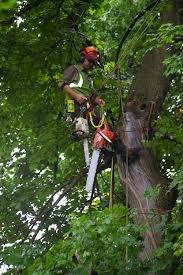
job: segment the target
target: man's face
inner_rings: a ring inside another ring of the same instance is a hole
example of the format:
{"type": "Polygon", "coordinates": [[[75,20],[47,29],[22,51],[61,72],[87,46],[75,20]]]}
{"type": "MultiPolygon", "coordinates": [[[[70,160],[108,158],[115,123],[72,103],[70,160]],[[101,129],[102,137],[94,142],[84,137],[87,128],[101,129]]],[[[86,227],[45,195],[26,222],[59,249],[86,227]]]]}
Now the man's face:
{"type": "Polygon", "coordinates": [[[94,64],[94,59],[93,61],[89,61],[89,60],[85,58],[85,59],[82,65],[84,70],[88,70],[92,68],[94,64]]]}

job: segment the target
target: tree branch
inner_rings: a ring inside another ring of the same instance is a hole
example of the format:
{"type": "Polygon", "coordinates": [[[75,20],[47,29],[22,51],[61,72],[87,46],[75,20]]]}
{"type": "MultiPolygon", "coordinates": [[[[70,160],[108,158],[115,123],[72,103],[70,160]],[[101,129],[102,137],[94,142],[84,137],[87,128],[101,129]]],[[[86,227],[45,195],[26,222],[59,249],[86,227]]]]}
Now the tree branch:
{"type": "Polygon", "coordinates": [[[31,239],[32,244],[34,242],[37,235],[41,229],[46,220],[48,219],[53,210],[58,204],[66,194],[72,190],[72,189],[78,182],[81,178],[81,175],[83,175],[83,171],[82,173],[78,175],[72,179],[70,180],[70,184],[62,193],[53,204],[46,212],[42,219],[42,220],[39,225],[31,239]]]}
{"type": "Polygon", "coordinates": [[[72,189],[79,181],[84,174],[85,176],[86,170],[87,169],[83,169],[80,173],[67,181],[64,185],[65,186],[60,187],[54,192],[45,204],[33,222],[29,231],[25,237],[22,241],[21,244],[25,242],[25,241],[32,231],[32,230],[40,218],[40,220],[41,220],[39,225],[31,239],[31,242],[34,242],[37,235],[41,229],[46,220],[48,219],[53,210],[58,204],[65,195],[72,190],[72,189]],[[47,207],[53,199],[53,198],[55,195],[57,193],[62,190],[66,185],[67,186],[63,191],[62,193],[53,204],[51,207],[47,208],[47,207]]]}

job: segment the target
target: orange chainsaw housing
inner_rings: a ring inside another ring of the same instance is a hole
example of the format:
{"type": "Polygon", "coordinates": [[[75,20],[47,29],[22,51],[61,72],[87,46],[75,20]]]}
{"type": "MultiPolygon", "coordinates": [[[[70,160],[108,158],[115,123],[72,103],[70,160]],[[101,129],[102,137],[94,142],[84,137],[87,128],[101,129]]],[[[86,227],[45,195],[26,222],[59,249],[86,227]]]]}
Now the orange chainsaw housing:
{"type": "Polygon", "coordinates": [[[105,122],[102,127],[97,129],[95,133],[95,136],[93,142],[93,149],[100,149],[104,148],[107,144],[108,143],[113,143],[111,142],[115,139],[116,135],[114,132],[109,129],[109,126],[107,122],[105,122]]]}

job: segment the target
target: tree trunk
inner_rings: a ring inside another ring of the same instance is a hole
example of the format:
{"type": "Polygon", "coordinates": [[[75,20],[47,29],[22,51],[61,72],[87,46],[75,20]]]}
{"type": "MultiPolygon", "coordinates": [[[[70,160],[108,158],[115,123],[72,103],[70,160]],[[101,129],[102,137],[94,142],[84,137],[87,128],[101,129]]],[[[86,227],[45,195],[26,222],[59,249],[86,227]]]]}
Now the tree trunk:
{"type": "Polygon", "coordinates": [[[145,148],[143,144],[144,136],[142,130],[142,126],[141,119],[137,118],[133,112],[126,112],[125,117],[121,122],[122,127],[118,130],[123,134],[121,138],[129,149],[134,148],[138,148],[139,153],[139,157],[131,163],[123,162],[119,154],[117,157],[118,168],[122,184],[128,198],[128,202],[129,206],[137,210],[137,214],[136,216],[138,223],[146,227],[146,231],[144,237],[144,249],[140,256],[142,260],[150,259],[152,251],[159,246],[162,238],[161,233],[157,226],[161,219],[161,215],[172,208],[174,196],[164,196],[168,187],[168,180],[160,174],[160,171],[154,156],[150,150],[145,148]],[[159,185],[160,187],[160,193],[156,196],[148,197],[144,196],[146,191],[150,191],[159,185]]]}
{"type": "MultiPolygon", "coordinates": [[[[175,197],[174,194],[169,193],[169,195],[164,191],[168,189],[168,179],[161,175],[156,159],[151,150],[145,147],[144,142],[148,137],[152,128],[156,121],[167,93],[171,84],[171,80],[164,77],[163,70],[164,49],[158,48],[146,54],[142,63],[137,72],[131,87],[125,113],[120,120],[118,130],[120,137],[126,145],[128,149],[135,148],[140,152],[137,159],[130,163],[124,162],[121,157],[117,155],[118,168],[123,188],[126,192],[127,199],[129,206],[137,210],[137,222],[142,225],[145,225],[147,229],[144,235],[144,248],[140,256],[142,260],[147,259],[148,261],[151,257],[152,251],[160,245],[162,238],[160,228],[158,231],[157,224],[160,222],[162,213],[166,213],[168,209],[171,210],[175,201],[175,197]],[[160,194],[156,197],[145,197],[144,195],[145,191],[151,190],[158,186],[160,184],[160,194]]],[[[170,21],[173,17],[175,20],[177,13],[174,9],[165,14],[162,20],[170,21]]]]}

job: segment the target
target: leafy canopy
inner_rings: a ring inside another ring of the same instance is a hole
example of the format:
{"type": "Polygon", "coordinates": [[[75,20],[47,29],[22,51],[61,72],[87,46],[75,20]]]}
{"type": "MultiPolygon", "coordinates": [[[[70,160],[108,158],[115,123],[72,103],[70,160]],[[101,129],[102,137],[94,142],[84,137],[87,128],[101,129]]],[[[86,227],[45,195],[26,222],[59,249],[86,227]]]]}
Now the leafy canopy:
{"type": "MultiPolygon", "coordinates": [[[[69,268],[81,274],[94,268],[100,272],[111,268],[111,272],[118,272],[120,266],[134,272],[141,269],[141,264],[134,260],[142,243],[138,238],[141,228],[130,223],[126,225],[123,216],[126,212],[124,207],[115,208],[111,213],[107,210],[97,212],[90,216],[82,215],[86,202],[86,195],[84,191],[85,177],[81,176],[66,195],[62,198],[63,191],[73,183],[72,178],[82,170],[84,163],[82,145],[71,140],[71,126],[65,123],[63,94],[59,93],[57,83],[66,65],[77,62],[79,58],[78,50],[90,41],[101,50],[104,68],[95,71],[94,76],[99,92],[106,101],[108,110],[112,111],[113,118],[117,119],[119,115],[118,83],[114,71],[116,53],[123,35],[134,18],[150,1],[145,0],[135,1],[131,0],[123,1],[105,0],[89,1],[81,0],[53,1],[49,0],[37,1],[2,1],[0,16],[5,23],[1,26],[0,47],[1,51],[0,58],[0,100],[1,104],[0,113],[1,126],[0,131],[1,140],[0,149],[0,211],[1,261],[14,269],[26,269],[31,275],[32,270],[50,272],[69,268]],[[80,253],[81,261],[78,265],[71,260],[77,249],[80,253]],[[126,246],[129,251],[129,264],[124,261],[126,246]],[[12,17],[22,11],[20,23],[12,17]],[[81,218],[71,218],[70,213],[77,213],[81,218]],[[53,205],[58,197],[61,203],[53,205]],[[61,247],[66,254],[60,253],[61,247]],[[64,239],[67,233],[68,239],[64,239]],[[86,225],[87,231],[82,224],[86,225]]],[[[153,140],[148,143],[154,150],[163,173],[173,179],[171,187],[177,187],[179,193],[177,203],[172,213],[172,221],[165,228],[166,239],[161,249],[157,254],[157,269],[161,270],[169,264],[171,259],[176,263],[182,259],[182,220],[181,216],[182,206],[182,176],[183,172],[182,159],[182,104],[183,100],[181,91],[182,53],[182,43],[180,37],[182,33],[182,25],[162,24],[158,15],[161,10],[169,8],[167,1],[163,1],[140,19],[130,33],[120,52],[118,63],[121,69],[121,76],[124,99],[126,102],[130,85],[137,69],[145,53],[155,48],[169,44],[164,61],[166,75],[173,78],[171,89],[168,93],[161,113],[157,122],[158,131],[153,140]],[[167,132],[172,133],[173,139],[162,140],[162,136],[167,132]]],[[[106,207],[110,177],[105,172],[99,179],[99,185],[102,191],[99,210],[106,207]]],[[[115,200],[124,202],[124,195],[117,181],[115,200]]],[[[181,272],[181,264],[177,272],[181,272]]]]}

